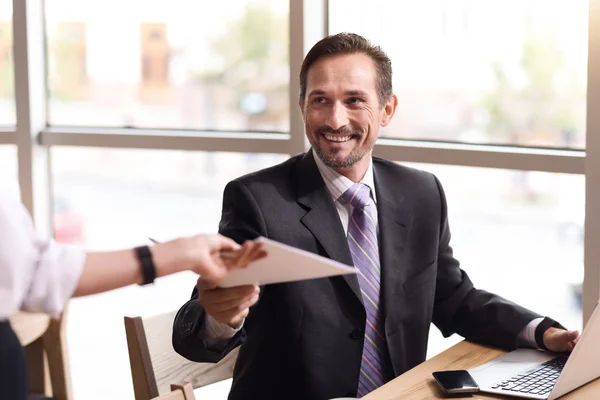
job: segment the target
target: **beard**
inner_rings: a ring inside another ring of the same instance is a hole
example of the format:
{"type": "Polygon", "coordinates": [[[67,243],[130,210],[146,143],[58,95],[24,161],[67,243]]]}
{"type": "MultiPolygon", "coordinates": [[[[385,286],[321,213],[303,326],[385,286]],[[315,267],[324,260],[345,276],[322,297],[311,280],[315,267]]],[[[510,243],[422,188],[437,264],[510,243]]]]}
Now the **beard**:
{"type": "Polygon", "coordinates": [[[360,151],[360,149],[356,147],[344,158],[337,157],[337,153],[339,153],[339,150],[333,150],[327,154],[328,153],[323,152],[320,146],[317,143],[313,148],[318,157],[323,161],[323,163],[334,170],[351,168],[358,162],[366,155],[367,151],[360,151]]]}
{"type": "MultiPolygon", "coordinates": [[[[346,169],[352,167],[361,160],[373,149],[375,142],[371,144],[364,143],[365,148],[361,148],[359,143],[354,147],[347,156],[343,158],[339,156],[340,150],[338,149],[329,150],[328,152],[323,151],[319,140],[315,139],[313,135],[312,144],[312,148],[325,165],[335,170],[340,169],[346,169]]],[[[333,130],[328,127],[321,127],[314,132],[321,137],[324,134],[337,134],[343,136],[348,135],[352,135],[351,141],[355,139],[359,142],[363,135],[361,132],[348,129],[333,130]]]]}

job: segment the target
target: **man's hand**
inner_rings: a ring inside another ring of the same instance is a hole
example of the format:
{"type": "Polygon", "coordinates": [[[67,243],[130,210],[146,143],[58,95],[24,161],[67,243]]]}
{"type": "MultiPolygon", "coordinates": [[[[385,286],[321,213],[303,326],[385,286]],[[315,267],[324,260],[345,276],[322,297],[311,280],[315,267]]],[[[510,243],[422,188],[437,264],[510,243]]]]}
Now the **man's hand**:
{"type": "Polygon", "coordinates": [[[544,331],[543,338],[544,344],[549,351],[559,353],[564,352],[568,352],[572,351],[576,344],[579,339],[579,332],[575,330],[576,331],[570,331],[558,328],[552,327],[544,331]]]}
{"type": "Polygon", "coordinates": [[[231,288],[217,288],[215,283],[199,278],[197,282],[197,286],[199,298],[199,302],[204,308],[206,312],[218,322],[227,324],[236,330],[242,322],[247,316],[249,312],[249,308],[258,301],[260,289],[258,285],[250,285],[231,288]]]}

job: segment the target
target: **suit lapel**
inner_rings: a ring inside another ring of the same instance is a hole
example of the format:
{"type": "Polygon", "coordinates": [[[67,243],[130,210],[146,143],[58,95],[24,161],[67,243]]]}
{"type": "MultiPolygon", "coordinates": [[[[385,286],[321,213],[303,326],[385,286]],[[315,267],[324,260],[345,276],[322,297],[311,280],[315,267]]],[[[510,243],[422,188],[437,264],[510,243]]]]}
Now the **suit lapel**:
{"type": "MultiPolygon", "coordinates": [[[[301,221],[320,243],[330,258],[350,266],[354,266],[344,230],[340,220],[339,215],[331,195],[324,182],[314,160],[312,151],[310,151],[299,161],[297,169],[298,191],[297,201],[307,209],[306,214],[302,217],[301,221]]],[[[344,280],[358,299],[362,304],[362,296],[356,275],[345,275],[339,278],[344,280]]]]}
{"type": "MultiPolygon", "coordinates": [[[[374,175],[377,197],[379,232],[380,254],[382,273],[381,281],[382,299],[384,307],[386,326],[386,334],[389,333],[388,321],[394,307],[399,307],[397,294],[398,282],[402,277],[406,270],[404,253],[407,236],[411,221],[411,214],[402,209],[403,197],[393,193],[390,188],[397,186],[397,180],[385,175],[385,171],[378,168],[374,161],[374,175]]],[[[390,350],[390,356],[394,358],[394,352],[390,350]]]]}

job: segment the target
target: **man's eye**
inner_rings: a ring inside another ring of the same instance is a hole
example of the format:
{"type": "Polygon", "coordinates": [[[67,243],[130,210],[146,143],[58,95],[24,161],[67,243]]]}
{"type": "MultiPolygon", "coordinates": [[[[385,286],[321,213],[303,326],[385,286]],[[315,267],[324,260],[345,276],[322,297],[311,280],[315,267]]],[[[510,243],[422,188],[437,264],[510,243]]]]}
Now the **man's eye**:
{"type": "Polygon", "coordinates": [[[347,102],[350,104],[354,104],[362,102],[362,99],[354,97],[353,98],[349,98],[347,102]]]}
{"type": "Polygon", "coordinates": [[[327,100],[323,97],[317,97],[313,99],[313,102],[319,104],[324,104],[326,101],[327,100]]]}

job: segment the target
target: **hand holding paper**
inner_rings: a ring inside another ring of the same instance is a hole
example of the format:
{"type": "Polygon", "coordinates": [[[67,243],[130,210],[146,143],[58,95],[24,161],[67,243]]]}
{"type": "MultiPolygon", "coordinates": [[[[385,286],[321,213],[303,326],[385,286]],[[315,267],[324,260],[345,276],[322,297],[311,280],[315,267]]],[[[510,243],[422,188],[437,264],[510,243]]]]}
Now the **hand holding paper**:
{"type": "Polygon", "coordinates": [[[249,308],[253,306],[259,299],[260,288],[256,285],[248,285],[229,288],[218,288],[215,283],[204,280],[200,277],[197,282],[196,286],[198,291],[198,301],[203,307],[207,314],[220,323],[226,324],[235,329],[239,326],[249,313],[249,308]]]}
{"type": "Polygon", "coordinates": [[[352,274],[356,272],[355,268],[350,267],[333,260],[261,237],[253,242],[258,246],[247,251],[243,254],[231,255],[230,261],[242,264],[249,263],[246,268],[238,269],[233,269],[227,277],[217,283],[207,281],[200,278],[197,283],[199,302],[204,308],[206,312],[218,322],[227,324],[233,328],[237,328],[248,314],[251,307],[258,301],[260,292],[260,285],[319,278],[347,274],[352,274]],[[259,255],[266,253],[267,257],[257,257],[257,251],[260,251],[259,255]]]}
{"type": "MultiPolygon", "coordinates": [[[[249,263],[260,259],[266,257],[267,254],[262,245],[256,241],[246,240],[239,249],[233,250],[226,250],[216,251],[210,255],[214,264],[218,265],[223,269],[226,274],[233,270],[247,267],[249,263]]],[[[150,241],[156,244],[161,243],[153,238],[149,238],[150,241]]]]}
{"type": "Polygon", "coordinates": [[[259,260],[267,256],[267,253],[262,244],[256,241],[251,241],[249,240],[244,242],[239,250],[233,251],[222,251],[214,255],[214,257],[218,257],[229,269],[231,271],[242,268],[246,268],[251,263],[259,260]]]}
{"type": "MultiPolygon", "coordinates": [[[[261,244],[261,249],[267,253],[266,257],[253,259],[247,268],[232,270],[230,274],[218,283],[219,287],[224,288],[255,284],[262,285],[326,277],[356,273],[356,269],[325,257],[262,237],[258,237],[255,242],[261,244]]],[[[255,257],[251,252],[250,257],[255,257]]]]}

